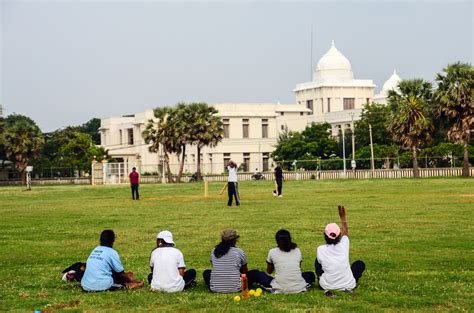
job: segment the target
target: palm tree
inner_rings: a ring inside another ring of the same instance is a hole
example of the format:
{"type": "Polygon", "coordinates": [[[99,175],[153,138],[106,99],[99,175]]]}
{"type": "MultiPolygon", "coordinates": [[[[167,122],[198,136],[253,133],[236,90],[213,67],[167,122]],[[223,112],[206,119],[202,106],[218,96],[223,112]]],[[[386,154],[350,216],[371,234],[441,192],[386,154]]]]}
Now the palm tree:
{"type": "Polygon", "coordinates": [[[193,127],[193,123],[192,116],[189,114],[188,107],[185,103],[178,103],[175,108],[170,111],[168,119],[170,128],[172,132],[172,137],[175,143],[174,148],[174,152],[178,155],[178,159],[180,163],[180,165],[177,177],[177,182],[181,182],[181,177],[183,172],[186,154],[186,145],[191,142],[191,131],[193,127]]]}
{"type": "Polygon", "coordinates": [[[428,107],[432,94],[432,87],[430,83],[417,78],[412,80],[404,80],[399,83],[399,92],[390,90],[388,100],[391,110],[391,120],[388,128],[395,141],[401,143],[403,148],[410,149],[412,153],[413,161],[413,176],[418,179],[419,173],[417,158],[417,150],[421,145],[430,143],[432,138],[431,134],[433,127],[428,107]]]}
{"type": "Polygon", "coordinates": [[[469,177],[469,165],[468,146],[471,139],[471,135],[474,131],[474,69],[470,64],[457,62],[449,65],[442,70],[446,73],[438,73],[436,79],[438,86],[435,94],[437,113],[447,119],[449,126],[447,137],[452,141],[463,146],[464,151],[462,176],[469,177]]]}
{"type": "Polygon", "coordinates": [[[39,158],[44,143],[44,139],[40,129],[33,120],[25,116],[13,114],[7,117],[4,122],[4,127],[1,142],[2,142],[6,157],[15,162],[15,167],[21,175],[23,182],[26,178],[26,174],[25,170],[30,161],[39,158]]]}
{"type": "Polygon", "coordinates": [[[171,140],[169,135],[170,131],[170,127],[168,121],[168,117],[171,109],[167,107],[161,107],[154,110],[155,119],[151,119],[149,120],[145,130],[142,132],[142,136],[147,144],[151,144],[148,151],[157,153],[160,148],[161,143],[165,164],[167,174],[167,178],[168,182],[174,182],[172,176],[170,168],[169,159],[169,154],[174,152],[174,142],[171,140]]]}
{"type": "Polygon", "coordinates": [[[218,110],[206,103],[190,103],[186,109],[190,125],[190,143],[197,145],[197,181],[201,180],[201,149],[205,146],[214,147],[222,140],[224,132],[223,127],[223,123],[220,117],[217,116],[218,110]]]}

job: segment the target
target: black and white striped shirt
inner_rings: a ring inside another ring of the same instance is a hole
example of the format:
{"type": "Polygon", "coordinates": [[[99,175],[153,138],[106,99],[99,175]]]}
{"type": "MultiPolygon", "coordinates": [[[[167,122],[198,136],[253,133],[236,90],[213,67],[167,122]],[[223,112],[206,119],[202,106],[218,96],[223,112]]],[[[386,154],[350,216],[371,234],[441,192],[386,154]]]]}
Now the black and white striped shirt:
{"type": "Polygon", "coordinates": [[[231,247],[226,255],[217,258],[214,254],[214,249],[211,253],[211,262],[213,266],[211,271],[210,288],[214,292],[229,293],[241,291],[240,271],[241,267],[247,263],[247,259],[243,250],[235,247],[231,247]]]}

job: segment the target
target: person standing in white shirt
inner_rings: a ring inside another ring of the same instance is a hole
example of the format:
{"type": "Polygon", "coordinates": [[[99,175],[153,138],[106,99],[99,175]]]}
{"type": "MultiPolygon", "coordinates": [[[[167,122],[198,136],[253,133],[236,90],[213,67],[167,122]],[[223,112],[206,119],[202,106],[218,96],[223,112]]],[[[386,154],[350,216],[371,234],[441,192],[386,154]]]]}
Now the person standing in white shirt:
{"type": "Polygon", "coordinates": [[[153,250],[150,259],[150,265],[152,273],[147,277],[152,291],[179,292],[191,286],[195,280],[196,276],[196,271],[192,269],[185,271],[186,266],[185,264],[183,255],[180,250],[176,249],[172,233],[166,230],[159,233],[157,237],[157,248],[153,250]]]}
{"type": "Polygon", "coordinates": [[[358,260],[350,265],[349,260],[349,246],[348,229],[345,210],[344,206],[338,206],[338,210],[342,225],[342,234],[338,225],[335,223],[328,224],[325,229],[324,235],[326,244],[322,245],[317,248],[317,257],[315,261],[315,265],[316,273],[319,279],[319,285],[321,289],[325,290],[325,296],[331,296],[335,295],[330,290],[341,290],[350,292],[355,288],[358,281],[365,269],[365,265],[363,261],[358,260]]]}
{"type": "Polygon", "coordinates": [[[228,176],[228,206],[232,206],[233,199],[235,196],[235,200],[236,206],[240,206],[240,199],[238,189],[237,164],[234,161],[230,160],[227,167],[229,173],[228,176]]]}

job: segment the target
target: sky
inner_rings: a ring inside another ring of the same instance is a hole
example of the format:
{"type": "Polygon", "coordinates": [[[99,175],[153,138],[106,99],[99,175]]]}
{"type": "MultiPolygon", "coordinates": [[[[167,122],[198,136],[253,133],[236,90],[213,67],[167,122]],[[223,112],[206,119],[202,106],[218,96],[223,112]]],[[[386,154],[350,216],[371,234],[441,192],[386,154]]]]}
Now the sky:
{"type": "Polygon", "coordinates": [[[211,1],[47,1],[0,0],[0,99],[5,115],[15,113],[30,116],[45,132],[71,125],[80,125],[95,117],[103,118],[139,112],[159,106],[200,101],[211,103],[226,102],[295,103],[293,90],[297,84],[312,80],[312,69],[334,40],[337,48],[351,61],[355,79],[372,79],[377,86],[376,93],[395,68],[402,79],[421,78],[431,81],[447,64],[459,61],[473,63],[474,41],[473,37],[474,1],[211,1]]]}

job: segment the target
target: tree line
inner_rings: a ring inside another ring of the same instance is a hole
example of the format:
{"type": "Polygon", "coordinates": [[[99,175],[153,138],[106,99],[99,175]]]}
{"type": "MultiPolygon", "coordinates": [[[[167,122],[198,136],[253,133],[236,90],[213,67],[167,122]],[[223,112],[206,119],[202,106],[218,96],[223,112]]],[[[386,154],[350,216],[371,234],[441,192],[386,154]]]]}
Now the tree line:
{"type": "MultiPolygon", "coordinates": [[[[457,62],[444,68],[442,72],[437,74],[434,84],[421,79],[404,80],[400,82],[397,89],[389,92],[388,105],[373,103],[364,106],[360,118],[355,124],[354,130],[356,154],[354,158],[370,158],[369,126],[372,128],[374,156],[387,159],[386,167],[390,167],[390,159],[394,157],[406,158],[407,154],[411,154],[411,159],[414,177],[419,177],[418,159],[420,156],[435,155],[439,156],[456,155],[462,158],[463,167],[462,176],[469,176],[469,154],[474,155],[473,137],[474,125],[474,69],[470,64],[457,62]]],[[[276,160],[328,160],[342,157],[342,139],[329,136],[331,126],[327,123],[311,125],[301,132],[284,131],[280,134],[276,148],[272,156],[276,160]]],[[[344,143],[352,151],[351,130],[348,130],[344,143]]],[[[300,162],[302,167],[314,167],[316,162],[300,162]]]]}
{"type": "Polygon", "coordinates": [[[74,171],[81,175],[90,172],[91,162],[94,156],[98,158],[106,157],[107,153],[104,149],[97,146],[100,142],[98,131],[100,124],[100,119],[94,118],[79,126],[71,126],[43,134],[40,129],[32,119],[26,116],[17,114],[12,114],[4,118],[0,115],[0,169],[4,169],[7,161],[13,162],[15,168],[24,181],[26,166],[31,165],[40,176],[72,176],[74,171]],[[54,168],[54,174],[49,172],[54,168]],[[66,169],[70,172],[65,173],[66,169]]]}

